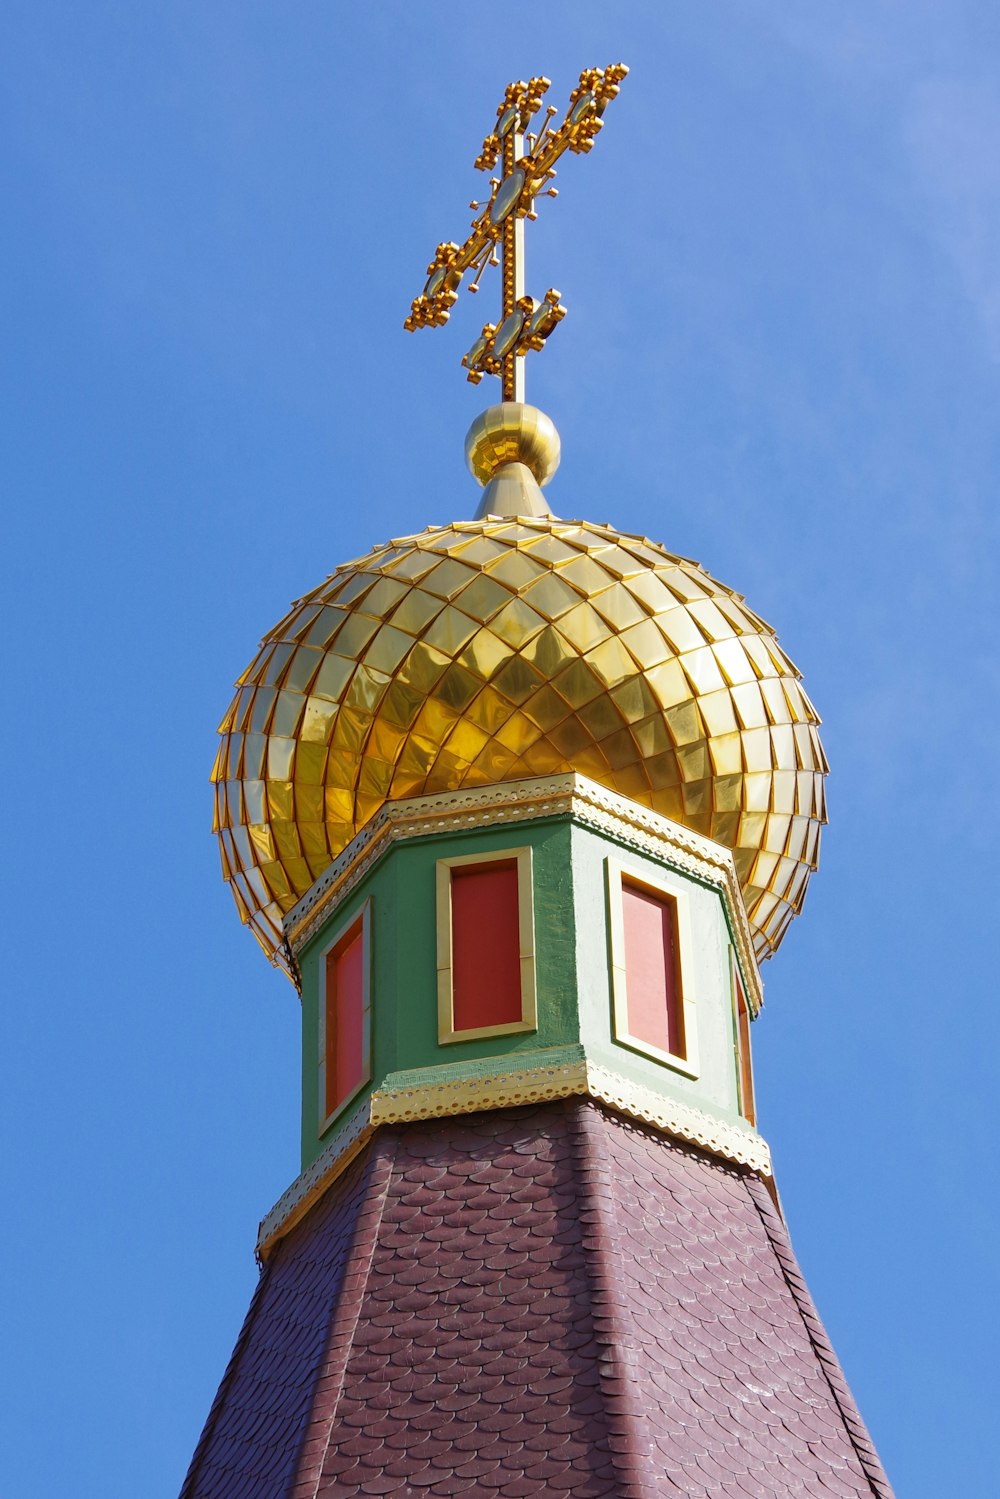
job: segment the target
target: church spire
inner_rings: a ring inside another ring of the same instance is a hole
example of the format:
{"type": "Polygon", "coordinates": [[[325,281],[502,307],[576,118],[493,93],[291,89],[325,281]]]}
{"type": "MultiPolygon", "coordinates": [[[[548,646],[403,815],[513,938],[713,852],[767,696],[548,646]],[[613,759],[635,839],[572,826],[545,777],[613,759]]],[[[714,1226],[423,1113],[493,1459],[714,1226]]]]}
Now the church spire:
{"type": "Polygon", "coordinates": [[[563,315],[556,292],[536,304],[523,295],[520,234],[563,151],[589,150],[625,68],[584,72],[562,125],[529,131],[548,81],[510,85],[477,165],[501,170],[464,246],[441,245],[406,326],[440,326],[466,273],[503,258],[501,319],[464,359],[471,380],[498,376],[503,399],[472,423],[466,459],[485,490],[478,516],[394,539],[343,565],[291,607],[237,683],[213,776],[223,870],[244,920],[300,989],[302,1036],[302,1170],[259,1226],[261,1282],[189,1472],[183,1499],[323,1499],[358,1494],[585,1495],[635,1499],[697,1493],[890,1499],[892,1494],[802,1281],[777,1204],[769,1147],[758,1129],[749,1035],[763,1003],[759,961],[778,949],[818,862],[826,762],[800,676],[763,620],[699,565],[611,525],[553,518],[542,491],[560,459],[556,428],[522,399],[523,360],[563,315]]]}

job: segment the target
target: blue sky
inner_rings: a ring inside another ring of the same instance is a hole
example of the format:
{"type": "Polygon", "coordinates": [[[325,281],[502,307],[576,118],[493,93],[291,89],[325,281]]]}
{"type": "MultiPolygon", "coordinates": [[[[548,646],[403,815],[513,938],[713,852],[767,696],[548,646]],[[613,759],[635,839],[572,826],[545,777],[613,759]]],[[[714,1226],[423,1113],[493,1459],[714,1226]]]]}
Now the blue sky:
{"type": "Polygon", "coordinates": [[[508,79],[545,71],[561,103],[582,66],[622,59],[633,69],[593,154],[565,162],[559,196],[529,229],[528,288],[559,287],[571,313],[528,373],[528,393],[560,426],[564,463],[549,492],[556,510],[646,533],[705,564],[777,628],[825,722],[832,821],[804,914],[765,973],[767,1008],[754,1033],[760,1112],[802,1266],[901,1499],[992,1492],[996,1306],[995,991],[998,488],[1000,385],[1000,9],[961,2],[554,4],[532,13],[393,0],[371,5],[7,0],[2,58],[5,570],[7,1004],[3,1098],[5,1490],[21,1499],[175,1494],[251,1295],[256,1222],[297,1173],[298,1003],[237,921],[208,830],[215,726],[260,635],[333,566],[392,536],[473,513],[478,497],[461,461],[464,430],[485,401],[457,365],[485,314],[465,297],[447,330],[406,336],[400,325],[438,240],[463,236],[478,181],[471,164],[508,79]]]}

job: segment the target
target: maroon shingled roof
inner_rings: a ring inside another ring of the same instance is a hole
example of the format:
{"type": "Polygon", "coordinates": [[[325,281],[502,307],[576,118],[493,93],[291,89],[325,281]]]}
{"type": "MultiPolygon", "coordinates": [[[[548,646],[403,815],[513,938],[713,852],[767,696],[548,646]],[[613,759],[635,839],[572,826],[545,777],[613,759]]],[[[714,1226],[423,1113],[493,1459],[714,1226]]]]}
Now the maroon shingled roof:
{"type": "Polygon", "coordinates": [[[606,1112],[585,1099],[387,1128],[277,1247],[264,1272],[181,1493],[183,1499],[342,1499],[347,1496],[570,1495],[647,1499],[667,1495],[891,1499],[892,1493],[800,1275],[782,1222],[757,1177],[606,1112]]]}

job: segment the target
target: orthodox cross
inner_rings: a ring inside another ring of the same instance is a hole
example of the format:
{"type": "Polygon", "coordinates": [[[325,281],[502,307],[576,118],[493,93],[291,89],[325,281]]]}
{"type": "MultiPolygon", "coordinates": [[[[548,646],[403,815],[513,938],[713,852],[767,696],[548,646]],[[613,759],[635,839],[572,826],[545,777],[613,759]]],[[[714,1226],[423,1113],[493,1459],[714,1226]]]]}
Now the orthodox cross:
{"type": "Polygon", "coordinates": [[[529,350],[538,350],[566,313],[558,292],[550,287],[541,303],[524,293],[524,220],[537,218],[535,202],[539,195],[554,197],[555,164],[566,150],[579,154],[589,152],[600,129],[607,104],[616,97],[628,68],[615,63],[603,69],[585,69],[570,97],[564,121],[554,130],[552,120],[559,110],[549,104],[537,133],[528,129],[551,83],[544,76],[510,84],[497,111],[497,121],[475,162],[475,168],[492,173],[499,162],[500,176],[491,176],[489,200],[469,204],[478,213],[464,244],[439,243],[423,290],[413,302],[404,326],[407,330],[445,325],[466,271],[475,271],[469,290],[475,293],[486,265],[501,265],[501,312],[498,324],[487,323],[462,360],[470,381],[478,384],[485,373],[501,378],[502,401],[524,401],[524,357],[529,350]]]}

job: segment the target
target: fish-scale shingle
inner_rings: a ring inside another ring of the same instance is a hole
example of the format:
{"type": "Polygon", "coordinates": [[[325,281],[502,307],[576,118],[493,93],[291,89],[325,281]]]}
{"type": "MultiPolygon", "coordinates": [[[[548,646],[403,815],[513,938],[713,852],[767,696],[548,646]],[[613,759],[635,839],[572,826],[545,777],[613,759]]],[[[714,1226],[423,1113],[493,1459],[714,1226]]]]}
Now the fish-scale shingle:
{"type": "Polygon", "coordinates": [[[388,1129],[281,1242],[268,1263],[189,1472],[181,1499],[345,1499],[349,1495],[623,1496],[692,1495],[891,1497],[891,1492],[796,1265],[782,1222],[758,1178],[578,1099],[388,1129]]]}

